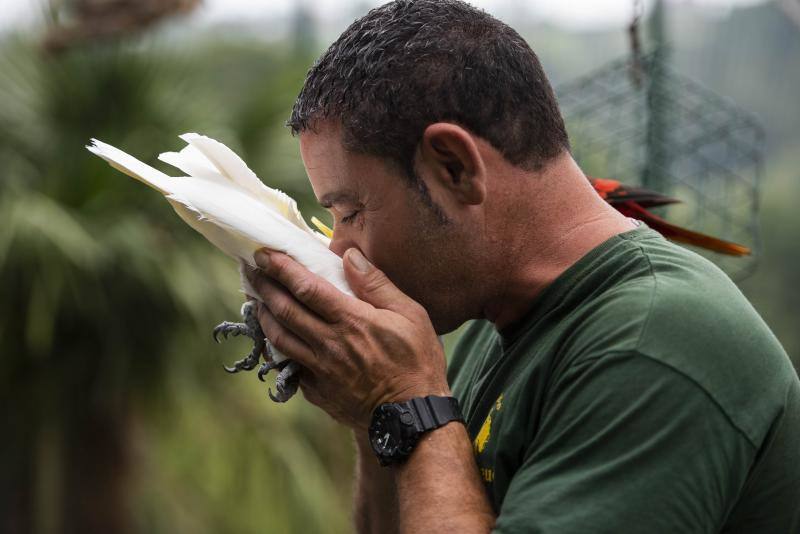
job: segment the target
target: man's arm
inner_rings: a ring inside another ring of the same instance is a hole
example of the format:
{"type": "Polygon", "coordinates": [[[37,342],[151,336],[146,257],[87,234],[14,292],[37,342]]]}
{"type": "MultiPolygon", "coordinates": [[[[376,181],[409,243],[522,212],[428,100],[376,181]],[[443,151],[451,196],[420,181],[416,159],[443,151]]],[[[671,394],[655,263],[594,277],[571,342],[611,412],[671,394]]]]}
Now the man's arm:
{"type": "Polygon", "coordinates": [[[394,467],[380,467],[365,434],[356,434],[358,451],[354,517],[356,529],[360,534],[385,534],[395,532],[488,532],[494,524],[495,517],[486,498],[485,491],[480,480],[466,429],[460,423],[451,423],[426,435],[420,442],[407,463],[394,467]]]}
{"type": "Polygon", "coordinates": [[[482,483],[479,477],[469,437],[463,424],[452,422],[425,435],[419,443],[406,463],[394,469],[399,507],[399,523],[401,532],[430,532],[487,533],[493,528],[495,518],[482,483]]]}
{"type": "Polygon", "coordinates": [[[353,518],[356,530],[360,534],[390,534],[398,531],[398,519],[396,485],[393,472],[389,469],[380,466],[370,445],[367,433],[363,431],[354,431],[354,438],[357,450],[353,518]]]}
{"type": "Polygon", "coordinates": [[[403,466],[379,468],[365,437],[374,408],[385,402],[400,402],[430,395],[449,396],[444,353],[425,309],[400,291],[354,248],[345,253],[344,269],[350,286],[358,299],[350,298],[284,254],[256,254],[256,260],[263,271],[248,273],[249,280],[265,304],[259,306],[259,319],[266,336],[276,348],[303,366],[300,385],[305,397],[340,422],[352,428],[361,438],[359,445],[359,479],[356,494],[356,521],[361,531],[400,532],[436,531],[489,532],[494,520],[488,497],[480,481],[467,431],[461,423],[453,422],[425,434],[403,466]],[[396,494],[396,507],[386,504],[393,502],[392,494],[396,494]]]}

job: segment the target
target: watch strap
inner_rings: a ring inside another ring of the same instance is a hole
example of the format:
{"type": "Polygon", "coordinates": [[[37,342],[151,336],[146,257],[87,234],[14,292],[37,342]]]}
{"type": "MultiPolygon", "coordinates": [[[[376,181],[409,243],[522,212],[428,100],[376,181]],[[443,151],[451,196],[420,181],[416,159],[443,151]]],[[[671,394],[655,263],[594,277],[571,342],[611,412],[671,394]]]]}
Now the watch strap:
{"type": "Polygon", "coordinates": [[[463,423],[464,419],[457,400],[455,397],[428,396],[414,398],[401,404],[410,410],[414,415],[416,429],[420,432],[426,432],[440,427],[452,421],[459,421],[463,423]]]}

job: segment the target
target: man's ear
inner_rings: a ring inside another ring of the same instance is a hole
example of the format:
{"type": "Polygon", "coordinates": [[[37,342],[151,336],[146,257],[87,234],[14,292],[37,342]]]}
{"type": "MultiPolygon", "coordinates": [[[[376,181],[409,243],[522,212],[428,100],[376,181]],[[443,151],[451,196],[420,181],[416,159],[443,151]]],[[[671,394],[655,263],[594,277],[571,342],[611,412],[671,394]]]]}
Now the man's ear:
{"type": "Polygon", "coordinates": [[[426,128],[421,139],[419,152],[421,165],[425,166],[427,175],[437,180],[443,187],[451,192],[457,200],[465,204],[475,205],[484,202],[486,194],[486,168],[483,158],[472,134],[460,126],[452,123],[433,123],[426,128]]]}

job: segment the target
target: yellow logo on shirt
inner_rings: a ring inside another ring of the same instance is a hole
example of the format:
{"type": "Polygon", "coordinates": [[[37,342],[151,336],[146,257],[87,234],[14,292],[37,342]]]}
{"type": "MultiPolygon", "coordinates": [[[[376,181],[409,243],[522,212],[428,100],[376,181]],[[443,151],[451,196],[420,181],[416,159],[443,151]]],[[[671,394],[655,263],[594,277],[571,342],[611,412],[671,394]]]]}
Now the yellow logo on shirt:
{"type": "Polygon", "coordinates": [[[493,469],[489,468],[480,468],[481,475],[485,482],[493,482],[495,474],[493,469]]]}
{"type": "Polygon", "coordinates": [[[474,449],[476,455],[482,453],[486,446],[490,438],[492,422],[492,415],[496,412],[501,410],[502,407],[503,393],[498,398],[484,421],[473,443],[474,449]]]}
{"type": "Polygon", "coordinates": [[[476,454],[482,453],[490,436],[491,428],[492,416],[491,412],[486,418],[474,441],[474,449],[476,454]]]}

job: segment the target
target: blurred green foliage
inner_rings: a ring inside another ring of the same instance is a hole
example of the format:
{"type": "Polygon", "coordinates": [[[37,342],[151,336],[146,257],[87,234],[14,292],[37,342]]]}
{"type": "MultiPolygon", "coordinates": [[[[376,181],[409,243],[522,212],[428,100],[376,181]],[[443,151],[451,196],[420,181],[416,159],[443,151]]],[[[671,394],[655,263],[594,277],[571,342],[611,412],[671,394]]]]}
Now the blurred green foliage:
{"type": "MultiPolygon", "coordinates": [[[[229,31],[167,37],[159,32],[123,42],[84,45],[57,57],[42,54],[37,34],[7,34],[0,41],[0,309],[0,400],[7,429],[0,453],[0,530],[7,532],[347,532],[349,525],[353,449],[348,433],[299,398],[284,405],[269,403],[264,386],[252,375],[225,376],[220,367],[247,352],[247,341],[233,341],[221,347],[211,343],[210,330],[217,322],[237,316],[241,301],[235,264],[186,227],[157,194],[117,172],[82,148],[94,136],[171,173],[155,159],[159,152],[181,148],[177,134],[195,130],[219,139],[238,152],[264,181],[296,197],[305,216],[328,217],[315,203],[296,149],[283,124],[316,50],[307,27],[300,42],[270,44],[229,31]]],[[[715,42],[688,35],[688,46],[723,54],[728,42],[766,27],[779,27],[781,39],[750,40],[749,58],[770,57],[784,77],[779,83],[767,76],[777,68],[753,61],[741,69],[717,69],[724,83],[706,68],[703,81],[726,95],[728,84],[744,107],[769,116],[770,148],[763,208],[765,254],[759,272],[741,285],[793,356],[800,354],[800,252],[798,248],[800,173],[797,90],[800,85],[800,67],[785,54],[800,49],[800,40],[770,6],[760,6],[713,24],[715,42]],[[767,99],[760,90],[780,84],[767,99]]],[[[572,35],[550,27],[527,32],[554,80],[571,77],[622,51],[623,31],[572,35]]],[[[676,57],[687,65],[699,56],[679,52],[676,57]]]]}
{"type": "Polygon", "coordinates": [[[274,177],[268,163],[296,150],[292,144],[274,142],[310,60],[248,42],[216,42],[185,51],[156,40],[79,47],[58,56],[42,55],[35,41],[11,36],[4,41],[1,52],[0,159],[5,172],[0,187],[0,275],[3,289],[0,351],[5,356],[0,376],[4,415],[12,430],[0,457],[0,530],[12,532],[291,532],[347,532],[352,455],[348,434],[300,399],[283,406],[273,405],[254,375],[229,377],[220,368],[248,351],[244,341],[219,347],[211,343],[210,329],[223,319],[237,317],[241,302],[236,265],[179,221],[160,197],[91,156],[83,147],[92,136],[113,143],[155,165],[157,153],[181,146],[177,134],[198,129],[233,146],[267,181],[286,190],[307,207],[313,197],[296,156],[274,177]]]}

